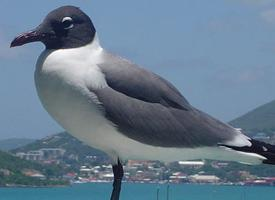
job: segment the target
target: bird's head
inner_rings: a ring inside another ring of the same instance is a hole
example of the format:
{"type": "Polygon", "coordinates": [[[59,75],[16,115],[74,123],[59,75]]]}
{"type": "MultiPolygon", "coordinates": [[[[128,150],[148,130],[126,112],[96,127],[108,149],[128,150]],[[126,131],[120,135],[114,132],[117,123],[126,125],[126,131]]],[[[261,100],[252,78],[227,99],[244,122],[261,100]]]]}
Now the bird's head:
{"type": "Polygon", "coordinates": [[[23,33],[16,37],[11,43],[10,47],[20,46],[32,42],[40,41],[45,44],[47,49],[62,49],[75,48],[83,46],[93,41],[96,31],[90,18],[82,11],[78,8],[73,6],[62,6],[50,12],[45,18],[42,23],[33,30],[23,33]]]}

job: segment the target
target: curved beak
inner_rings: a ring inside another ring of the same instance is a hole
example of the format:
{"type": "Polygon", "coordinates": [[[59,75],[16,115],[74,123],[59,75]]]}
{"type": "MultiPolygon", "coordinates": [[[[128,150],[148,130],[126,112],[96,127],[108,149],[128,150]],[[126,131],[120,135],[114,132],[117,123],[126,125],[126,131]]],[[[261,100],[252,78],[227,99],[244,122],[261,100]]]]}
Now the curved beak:
{"type": "Polygon", "coordinates": [[[24,33],[23,33],[18,36],[11,42],[10,47],[20,46],[25,44],[28,43],[37,41],[41,41],[41,38],[42,40],[44,34],[38,33],[40,32],[36,30],[38,29],[35,29],[28,32],[24,33]]]}

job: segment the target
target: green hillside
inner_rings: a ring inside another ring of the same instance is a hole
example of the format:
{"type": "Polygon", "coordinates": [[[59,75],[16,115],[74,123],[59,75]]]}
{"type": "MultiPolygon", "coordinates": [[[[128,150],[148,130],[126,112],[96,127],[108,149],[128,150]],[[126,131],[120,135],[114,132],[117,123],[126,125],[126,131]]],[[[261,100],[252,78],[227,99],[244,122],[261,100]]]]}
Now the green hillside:
{"type": "Polygon", "coordinates": [[[94,165],[108,161],[109,161],[109,157],[104,153],[100,151],[90,147],[89,146],[84,144],[78,140],[67,133],[65,132],[61,133],[49,136],[40,140],[38,140],[23,147],[18,148],[11,151],[12,153],[33,151],[34,150],[38,150],[42,148],[61,148],[65,150],[65,153],[61,160],[61,161],[60,165],[65,166],[70,166],[70,168],[76,171],[78,171],[81,165],[87,165],[91,164],[94,165]],[[89,156],[95,156],[98,158],[95,160],[90,158],[89,156]]]}
{"type": "MultiPolygon", "coordinates": [[[[67,173],[73,171],[77,172],[82,165],[87,165],[101,163],[109,159],[103,152],[97,150],[85,145],[81,142],[68,134],[64,132],[62,133],[56,134],[33,142],[15,149],[13,149],[8,153],[0,150],[0,187],[3,186],[15,185],[16,186],[44,186],[63,185],[68,183],[61,178],[67,173]],[[14,156],[17,152],[24,152],[26,153],[30,151],[42,149],[43,148],[61,148],[65,150],[65,154],[60,158],[58,158],[58,164],[54,163],[50,164],[46,164],[42,162],[37,162],[25,160],[14,156]],[[41,179],[28,176],[23,172],[27,171],[32,171],[37,172],[45,176],[45,178],[41,179]],[[95,156],[99,158],[95,160],[90,158],[89,156],[95,156]]],[[[3,144],[11,144],[14,146],[12,141],[6,142],[3,144]]],[[[11,147],[10,145],[6,146],[11,147]]]]}
{"type": "Polygon", "coordinates": [[[241,128],[247,131],[252,132],[258,132],[262,131],[270,134],[275,132],[275,100],[272,101],[257,108],[234,120],[230,122],[234,127],[241,128]]]}
{"type": "Polygon", "coordinates": [[[61,181],[57,181],[56,178],[62,176],[64,170],[57,166],[43,166],[37,163],[32,162],[25,160],[23,160],[6,152],[0,151],[0,186],[14,185],[19,186],[21,185],[26,186],[42,186],[63,185],[68,183],[61,181]],[[42,179],[25,175],[24,171],[34,171],[43,175],[46,176],[42,179]]]}
{"type": "Polygon", "coordinates": [[[80,157],[88,155],[102,156],[106,155],[104,153],[100,151],[90,147],[89,146],[84,144],[78,140],[67,133],[63,132],[58,134],[52,135],[47,137],[36,141],[19,148],[12,150],[12,152],[17,152],[21,151],[25,152],[33,150],[37,150],[43,148],[62,148],[66,150],[66,154],[73,154],[77,153],[80,157]]]}

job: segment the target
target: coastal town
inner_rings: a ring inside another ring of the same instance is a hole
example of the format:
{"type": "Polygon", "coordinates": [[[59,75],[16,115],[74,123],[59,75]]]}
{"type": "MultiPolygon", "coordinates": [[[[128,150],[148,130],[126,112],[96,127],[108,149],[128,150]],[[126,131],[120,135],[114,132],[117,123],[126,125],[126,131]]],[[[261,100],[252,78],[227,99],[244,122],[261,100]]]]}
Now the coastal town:
{"type": "MultiPolygon", "coordinates": [[[[275,185],[275,172],[273,176],[263,176],[257,174],[258,171],[251,171],[249,166],[244,167],[245,165],[238,167],[241,164],[221,161],[211,161],[207,160],[203,161],[181,161],[170,163],[164,163],[157,161],[141,161],[129,160],[124,163],[124,181],[128,182],[139,183],[187,183],[202,184],[255,185],[275,185]]],[[[97,155],[84,155],[84,158],[80,159],[80,157],[77,153],[67,152],[66,148],[55,148],[41,148],[25,151],[21,150],[14,152],[15,156],[21,159],[30,161],[42,164],[43,166],[52,165],[56,165],[65,169],[63,174],[59,179],[65,180],[71,183],[104,182],[113,182],[113,176],[111,163],[107,156],[97,155]]],[[[22,173],[26,176],[43,180],[47,178],[45,174],[38,170],[22,169],[22,173]]],[[[267,140],[274,143],[275,139],[261,132],[255,135],[254,137],[261,140],[267,140]]],[[[54,140],[59,140],[63,138],[59,135],[55,135],[41,141],[44,143],[49,143],[54,140]]],[[[0,175],[9,176],[10,174],[9,170],[5,169],[0,169],[0,175]]]]}

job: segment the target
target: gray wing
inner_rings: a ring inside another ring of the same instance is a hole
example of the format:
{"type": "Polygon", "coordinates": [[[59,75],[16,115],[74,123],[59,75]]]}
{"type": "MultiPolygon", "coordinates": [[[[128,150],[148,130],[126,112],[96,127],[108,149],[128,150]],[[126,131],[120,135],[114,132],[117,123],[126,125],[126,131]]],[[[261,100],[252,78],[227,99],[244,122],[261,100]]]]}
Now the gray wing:
{"type": "Polygon", "coordinates": [[[170,107],[187,110],[189,109],[190,105],[188,102],[174,86],[170,83],[159,76],[155,74],[145,70],[130,62],[124,59],[114,56],[111,54],[106,53],[104,59],[107,61],[100,65],[99,66],[100,68],[105,75],[106,80],[108,85],[113,88],[113,89],[126,95],[144,101],[152,103],[159,103],[166,107],[170,107]]]}
{"type": "Polygon", "coordinates": [[[109,87],[95,90],[91,89],[97,95],[98,99],[102,104],[105,111],[105,115],[112,123],[116,125],[119,131],[126,136],[137,141],[154,146],[169,147],[184,147],[213,146],[230,141],[237,134],[234,128],[221,122],[198,110],[192,107],[176,89],[170,84],[153,74],[142,69],[131,65],[126,60],[120,60],[113,65],[105,64],[101,66],[105,75],[109,87]]]}

